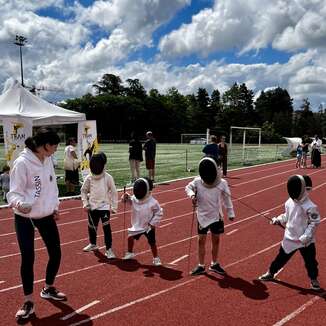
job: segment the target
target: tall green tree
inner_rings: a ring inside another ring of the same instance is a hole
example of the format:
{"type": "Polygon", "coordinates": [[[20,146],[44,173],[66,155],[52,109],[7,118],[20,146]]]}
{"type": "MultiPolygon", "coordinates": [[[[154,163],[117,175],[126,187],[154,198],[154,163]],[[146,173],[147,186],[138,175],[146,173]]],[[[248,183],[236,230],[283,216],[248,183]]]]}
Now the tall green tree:
{"type": "Polygon", "coordinates": [[[122,87],[122,82],[120,77],[113,74],[104,74],[101,79],[97,84],[93,84],[93,87],[97,90],[97,94],[101,94],[105,93],[116,96],[123,95],[124,89],[123,85],[122,87]]]}

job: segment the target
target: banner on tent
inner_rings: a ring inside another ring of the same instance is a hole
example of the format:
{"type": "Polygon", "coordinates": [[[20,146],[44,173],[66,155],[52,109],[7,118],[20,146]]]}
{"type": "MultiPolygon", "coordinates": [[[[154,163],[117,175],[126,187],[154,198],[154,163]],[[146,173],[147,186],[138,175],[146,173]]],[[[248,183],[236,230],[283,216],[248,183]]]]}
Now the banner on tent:
{"type": "Polygon", "coordinates": [[[18,156],[20,152],[24,149],[25,145],[25,141],[28,137],[32,136],[32,119],[24,118],[2,118],[3,123],[3,127],[5,150],[5,159],[11,168],[13,163],[18,156]]]}
{"type": "Polygon", "coordinates": [[[99,146],[97,138],[97,129],[95,120],[85,120],[87,121],[82,121],[78,123],[78,139],[79,155],[81,159],[81,163],[80,167],[83,178],[84,178],[90,173],[89,167],[89,163],[91,156],[99,150],[99,146]]]}

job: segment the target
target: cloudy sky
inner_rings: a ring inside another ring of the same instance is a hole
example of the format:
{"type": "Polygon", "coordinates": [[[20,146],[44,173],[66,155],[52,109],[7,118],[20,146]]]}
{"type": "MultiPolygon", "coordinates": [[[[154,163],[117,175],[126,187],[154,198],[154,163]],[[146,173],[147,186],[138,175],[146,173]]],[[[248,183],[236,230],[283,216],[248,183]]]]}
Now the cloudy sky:
{"type": "Polygon", "coordinates": [[[320,103],[326,103],[326,0],[137,0],[79,0],[0,0],[0,89],[4,86],[6,80],[11,77],[20,79],[19,49],[14,43],[16,33],[25,36],[28,41],[23,50],[25,84],[64,90],[60,93],[43,91],[42,96],[58,100],[80,96],[92,90],[91,85],[107,72],[121,76],[122,80],[138,78],[147,89],[156,88],[163,93],[174,85],[184,94],[196,92],[199,87],[204,87],[210,92],[217,87],[222,93],[235,82],[244,82],[258,95],[260,90],[279,86],[287,89],[299,108],[303,98],[308,98],[316,109],[320,103]]]}

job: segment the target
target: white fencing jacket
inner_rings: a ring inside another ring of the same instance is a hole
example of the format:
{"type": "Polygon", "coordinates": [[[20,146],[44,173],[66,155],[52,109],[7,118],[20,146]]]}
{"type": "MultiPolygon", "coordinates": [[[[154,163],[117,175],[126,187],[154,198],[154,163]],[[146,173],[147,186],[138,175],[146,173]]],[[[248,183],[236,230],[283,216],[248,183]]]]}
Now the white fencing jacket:
{"type": "Polygon", "coordinates": [[[33,218],[40,218],[51,215],[59,207],[58,190],[55,173],[52,161],[50,157],[45,158],[44,162],[41,162],[37,156],[29,149],[25,148],[20,154],[14,163],[10,173],[10,190],[7,195],[8,202],[14,209],[15,213],[21,216],[33,218]],[[32,207],[31,213],[23,214],[16,209],[21,203],[29,203],[32,207]]]}
{"type": "Polygon", "coordinates": [[[116,212],[118,208],[118,192],[117,192],[113,177],[109,174],[104,172],[97,176],[91,174],[87,175],[85,179],[81,188],[81,196],[83,204],[83,207],[88,207],[92,210],[108,210],[116,212]]]}
{"type": "Polygon", "coordinates": [[[132,209],[131,218],[131,222],[132,226],[128,230],[129,235],[134,235],[142,233],[148,231],[150,227],[149,225],[154,226],[158,225],[163,215],[163,210],[160,206],[157,200],[150,195],[144,200],[138,200],[134,195],[129,199],[131,199],[132,209]]]}
{"type": "Polygon", "coordinates": [[[186,193],[189,197],[196,196],[197,200],[197,218],[200,226],[204,228],[215,222],[223,219],[223,207],[225,207],[227,214],[229,218],[233,218],[235,216],[231,199],[231,194],[226,180],[222,178],[220,182],[213,187],[207,187],[204,183],[200,177],[195,177],[185,188],[186,193]]]}
{"type": "Polygon", "coordinates": [[[306,193],[301,200],[294,200],[290,198],[286,201],[285,206],[285,212],[277,217],[277,219],[281,224],[285,226],[285,230],[284,237],[282,242],[282,246],[285,252],[289,253],[293,251],[302,247],[308,246],[315,241],[315,235],[316,229],[320,221],[320,215],[317,206],[311,201],[306,193]]]}

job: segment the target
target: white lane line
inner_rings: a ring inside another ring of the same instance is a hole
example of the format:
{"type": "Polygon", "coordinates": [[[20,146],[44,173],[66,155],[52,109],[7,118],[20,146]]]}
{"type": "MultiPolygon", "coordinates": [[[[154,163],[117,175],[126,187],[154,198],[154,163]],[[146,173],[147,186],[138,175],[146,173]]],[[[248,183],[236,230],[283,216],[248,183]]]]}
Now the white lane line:
{"type": "Polygon", "coordinates": [[[174,223],[172,222],[159,226],[159,228],[163,228],[172,224],[174,223]]]}
{"type": "Polygon", "coordinates": [[[281,326],[297,316],[307,308],[312,305],[318,300],[326,295],[326,292],[324,292],[319,295],[321,296],[316,296],[311,299],[301,306],[296,310],[291,313],[279,321],[272,325],[275,326],[281,326]]]}
{"type": "Polygon", "coordinates": [[[96,315],[80,321],[76,323],[71,324],[68,326],[75,326],[87,323],[93,320],[100,318],[104,316],[129,307],[138,303],[148,300],[166,293],[183,286],[191,283],[197,280],[199,278],[195,278],[178,284],[169,288],[156,292],[144,297],[142,297],[133,301],[131,301],[123,305],[115,307],[111,309],[96,315]]]}
{"type": "MultiPolygon", "coordinates": [[[[96,315],[90,317],[73,324],[68,325],[70,326],[75,326],[87,323],[91,321],[102,317],[115,312],[126,308],[137,303],[139,303],[173,290],[188,284],[188,283],[193,282],[202,278],[204,276],[199,276],[194,279],[192,279],[188,281],[177,284],[177,285],[158,292],[152,293],[152,294],[135,300],[127,303],[108,310],[96,315]]],[[[232,263],[225,266],[227,268],[243,262],[259,255],[279,245],[282,242],[278,242],[266,248],[248,256],[232,263]]]]}
{"type": "Polygon", "coordinates": [[[78,314],[83,311],[84,311],[89,308],[100,302],[99,300],[94,300],[94,301],[84,306],[83,306],[69,314],[64,316],[59,319],[64,320],[66,320],[76,315],[77,314],[78,314]]]}
{"type": "Polygon", "coordinates": [[[5,283],[5,281],[0,281],[0,285],[1,284],[5,283]]]}
{"type": "Polygon", "coordinates": [[[238,231],[238,229],[235,229],[231,231],[227,233],[226,234],[226,235],[230,235],[238,231]]]}
{"type": "Polygon", "coordinates": [[[188,254],[184,255],[180,257],[169,263],[167,264],[172,265],[176,265],[176,263],[188,257],[188,254]]]}

